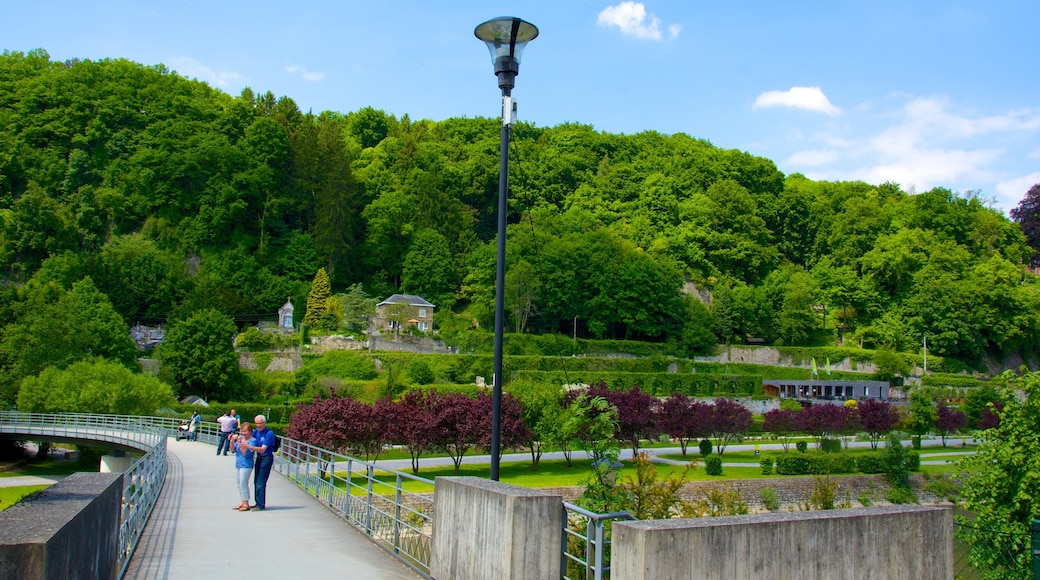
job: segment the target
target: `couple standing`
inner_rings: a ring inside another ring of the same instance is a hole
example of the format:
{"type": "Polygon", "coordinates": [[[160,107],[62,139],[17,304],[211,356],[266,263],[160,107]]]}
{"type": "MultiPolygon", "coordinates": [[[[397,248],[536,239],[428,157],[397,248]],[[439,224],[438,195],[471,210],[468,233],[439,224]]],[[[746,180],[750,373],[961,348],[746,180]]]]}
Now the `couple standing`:
{"type": "Polygon", "coordinates": [[[233,509],[238,511],[261,510],[266,509],[266,486],[273,464],[273,447],[275,438],[273,433],[266,425],[266,418],[262,415],[257,415],[254,420],[256,425],[255,431],[248,422],[241,423],[239,427],[240,433],[232,437],[236,460],[236,474],[241,503],[233,509]],[[249,506],[249,474],[253,474],[254,494],[255,506],[249,506]]]}

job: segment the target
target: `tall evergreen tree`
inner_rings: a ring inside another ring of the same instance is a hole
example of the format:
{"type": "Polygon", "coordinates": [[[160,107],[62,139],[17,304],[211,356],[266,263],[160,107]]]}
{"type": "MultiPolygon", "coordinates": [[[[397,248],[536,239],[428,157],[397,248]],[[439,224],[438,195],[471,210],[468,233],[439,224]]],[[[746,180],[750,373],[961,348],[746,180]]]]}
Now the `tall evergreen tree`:
{"type": "Polygon", "coordinates": [[[328,301],[331,296],[331,285],[327,274],[325,268],[320,268],[317,272],[312,282],[311,289],[308,295],[306,312],[304,322],[309,325],[316,326],[322,324],[324,318],[328,311],[328,301]]]}

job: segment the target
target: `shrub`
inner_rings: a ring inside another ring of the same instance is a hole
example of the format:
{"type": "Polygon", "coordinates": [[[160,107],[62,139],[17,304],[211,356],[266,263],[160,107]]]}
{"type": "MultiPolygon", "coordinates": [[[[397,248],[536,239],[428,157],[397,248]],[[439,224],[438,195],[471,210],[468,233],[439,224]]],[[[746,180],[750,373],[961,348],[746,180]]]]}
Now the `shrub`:
{"type": "Polygon", "coordinates": [[[897,436],[893,433],[890,433],[887,445],[883,453],[884,471],[888,476],[890,483],[894,486],[901,486],[905,487],[908,485],[910,461],[907,452],[897,436]]]}
{"type": "Polygon", "coordinates": [[[808,473],[809,467],[809,463],[807,457],[802,454],[785,454],[776,459],[776,473],[782,475],[803,475],[808,473]]]}
{"type": "Polygon", "coordinates": [[[708,439],[702,439],[699,443],[699,448],[700,454],[704,457],[710,456],[713,451],[713,446],[712,442],[708,439]]]}
{"type": "Polygon", "coordinates": [[[772,458],[767,457],[763,457],[760,461],[761,475],[771,475],[772,473],[774,463],[772,458]]]}
{"type": "Polygon", "coordinates": [[[740,492],[729,488],[712,487],[707,490],[704,500],[694,500],[684,505],[681,513],[681,517],[707,517],[741,515],[748,513],[748,506],[740,492]]]}
{"type": "Polygon", "coordinates": [[[909,453],[907,459],[909,471],[915,472],[920,471],[921,459],[920,454],[916,453],[909,453]]]}
{"type": "Polygon", "coordinates": [[[842,449],[841,440],[830,438],[822,438],[820,446],[821,451],[829,453],[839,453],[842,449]]]}
{"type": "Polygon", "coordinates": [[[796,448],[799,452],[804,453],[808,450],[808,445],[806,441],[799,441],[797,442],[796,443],[796,448]]]}
{"type": "Polygon", "coordinates": [[[432,370],[425,360],[419,359],[415,359],[410,362],[408,366],[408,373],[411,380],[414,384],[424,385],[432,383],[434,379],[434,375],[432,370]]]}
{"type": "Polygon", "coordinates": [[[249,349],[266,349],[272,347],[272,342],[271,335],[261,332],[257,327],[250,327],[237,336],[235,342],[236,346],[249,349]]]}
{"type": "Polygon", "coordinates": [[[916,494],[908,485],[894,485],[885,492],[885,499],[894,504],[915,504],[920,503],[916,494]]]}
{"type": "Polygon", "coordinates": [[[858,456],[856,460],[857,471],[868,474],[877,474],[885,472],[885,465],[883,455],[880,451],[863,454],[858,456]]]}
{"type": "Polygon", "coordinates": [[[776,511],[779,507],[780,504],[777,489],[772,487],[765,487],[760,490],[760,498],[765,508],[770,511],[776,511]]]}
{"type": "Polygon", "coordinates": [[[960,491],[960,487],[955,479],[944,475],[940,475],[932,477],[925,473],[926,482],[923,487],[924,490],[940,498],[944,498],[948,501],[956,503],[960,491]]]}
{"type": "Polygon", "coordinates": [[[838,482],[832,482],[829,478],[816,476],[814,486],[808,497],[808,503],[811,509],[822,510],[829,510],[835,508],[835,500],[837,496],[838,482]]]}
{"type": "Polygon", "coordinates": [[[710,456],[705,458],[705,471],[707,475],[716,476],[722,475],[722,457],[715,455],[717,456],[710,456]]]}
{"type": "Polygon", "coordinates": [[[917,450],[921,450],[922,444],[921,437],[919,436],[914,436],[912,439],[912,445],[913,449],[917,450]]]}

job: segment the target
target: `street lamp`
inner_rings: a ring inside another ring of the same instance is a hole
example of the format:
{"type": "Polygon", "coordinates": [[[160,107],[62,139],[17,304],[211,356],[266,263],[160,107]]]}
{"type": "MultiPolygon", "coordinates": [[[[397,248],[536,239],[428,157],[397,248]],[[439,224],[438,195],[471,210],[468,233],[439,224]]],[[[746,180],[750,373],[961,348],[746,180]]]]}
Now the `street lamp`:
{"type": "Polygon", "coordinates": [[[508,178],[508,149],[511,127],[515,120],[516,107],[511,95],[525,44],[538,36],[538,29],[534,25],[514,17],[499,17],[477,25],[474,31],[475,36],[487,44],[502,94],[502,122],[500,146],[500,164],[499,187],[494,352],[494,361],[490,480],[499,480],[499,461],[501,446],[501,406],[503,374],[502,368],[503,348],[506,228],[508,178]]]}

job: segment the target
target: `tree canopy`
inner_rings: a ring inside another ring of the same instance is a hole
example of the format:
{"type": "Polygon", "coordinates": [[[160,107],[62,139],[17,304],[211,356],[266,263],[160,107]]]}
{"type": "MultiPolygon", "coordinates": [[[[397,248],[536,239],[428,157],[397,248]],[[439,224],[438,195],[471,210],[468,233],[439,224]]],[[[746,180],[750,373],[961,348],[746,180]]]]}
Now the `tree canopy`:
{"type": "MultiPolygon", "coordinates": [[[[487,328],[493,312],[499,129],[495,118],[415,120],[367,106],[352,112],[302,112],[291,98],[248,88],[233,96],[158,65],[148,66],[120,59],[54,61],[41,50],[0,53],[0,274],[5,289],[0,317],[0,342],[11,345],[47,323],[49,303],[87,277],[127,326],[142,319],[178,321],[207,309],[241,320],[276,311],[288,296],[304,305],[319,268],[324,268],[331,297],[360,284],[369,296],[384,297],[396,292],[423,293],[444,312],[459,302],[487,328]]],[[[913,195],[894,183],[826,182],[781,173],[772,161],[680,133],[608,134],[574,122],[546,128],[520,123],[513,129],[516,159],[508,219],[507,276],[511,332],[557,332],[595,338],[671,342],[692,353],[754,336],[786,345],[808,345],[822,307],[844,336],[866,347],[913,351],[925,335],[934,354],[976,364],[987,356],[1035,350],[1040,340],[1040,286],[1027,266],[1035,254],[1035,186],[1009,220],[974,192],[957,193],[940,187],[913,195]]],[[[0,356],[4,401],[11,401],[21,379],[80,358],[42,361],[25,351],[4,351],[0,356]]],[[[59,358],[80,347],[58,348],[59,358]]],[[[82,334],[69,326],[69,341],[82,334]]]]}

